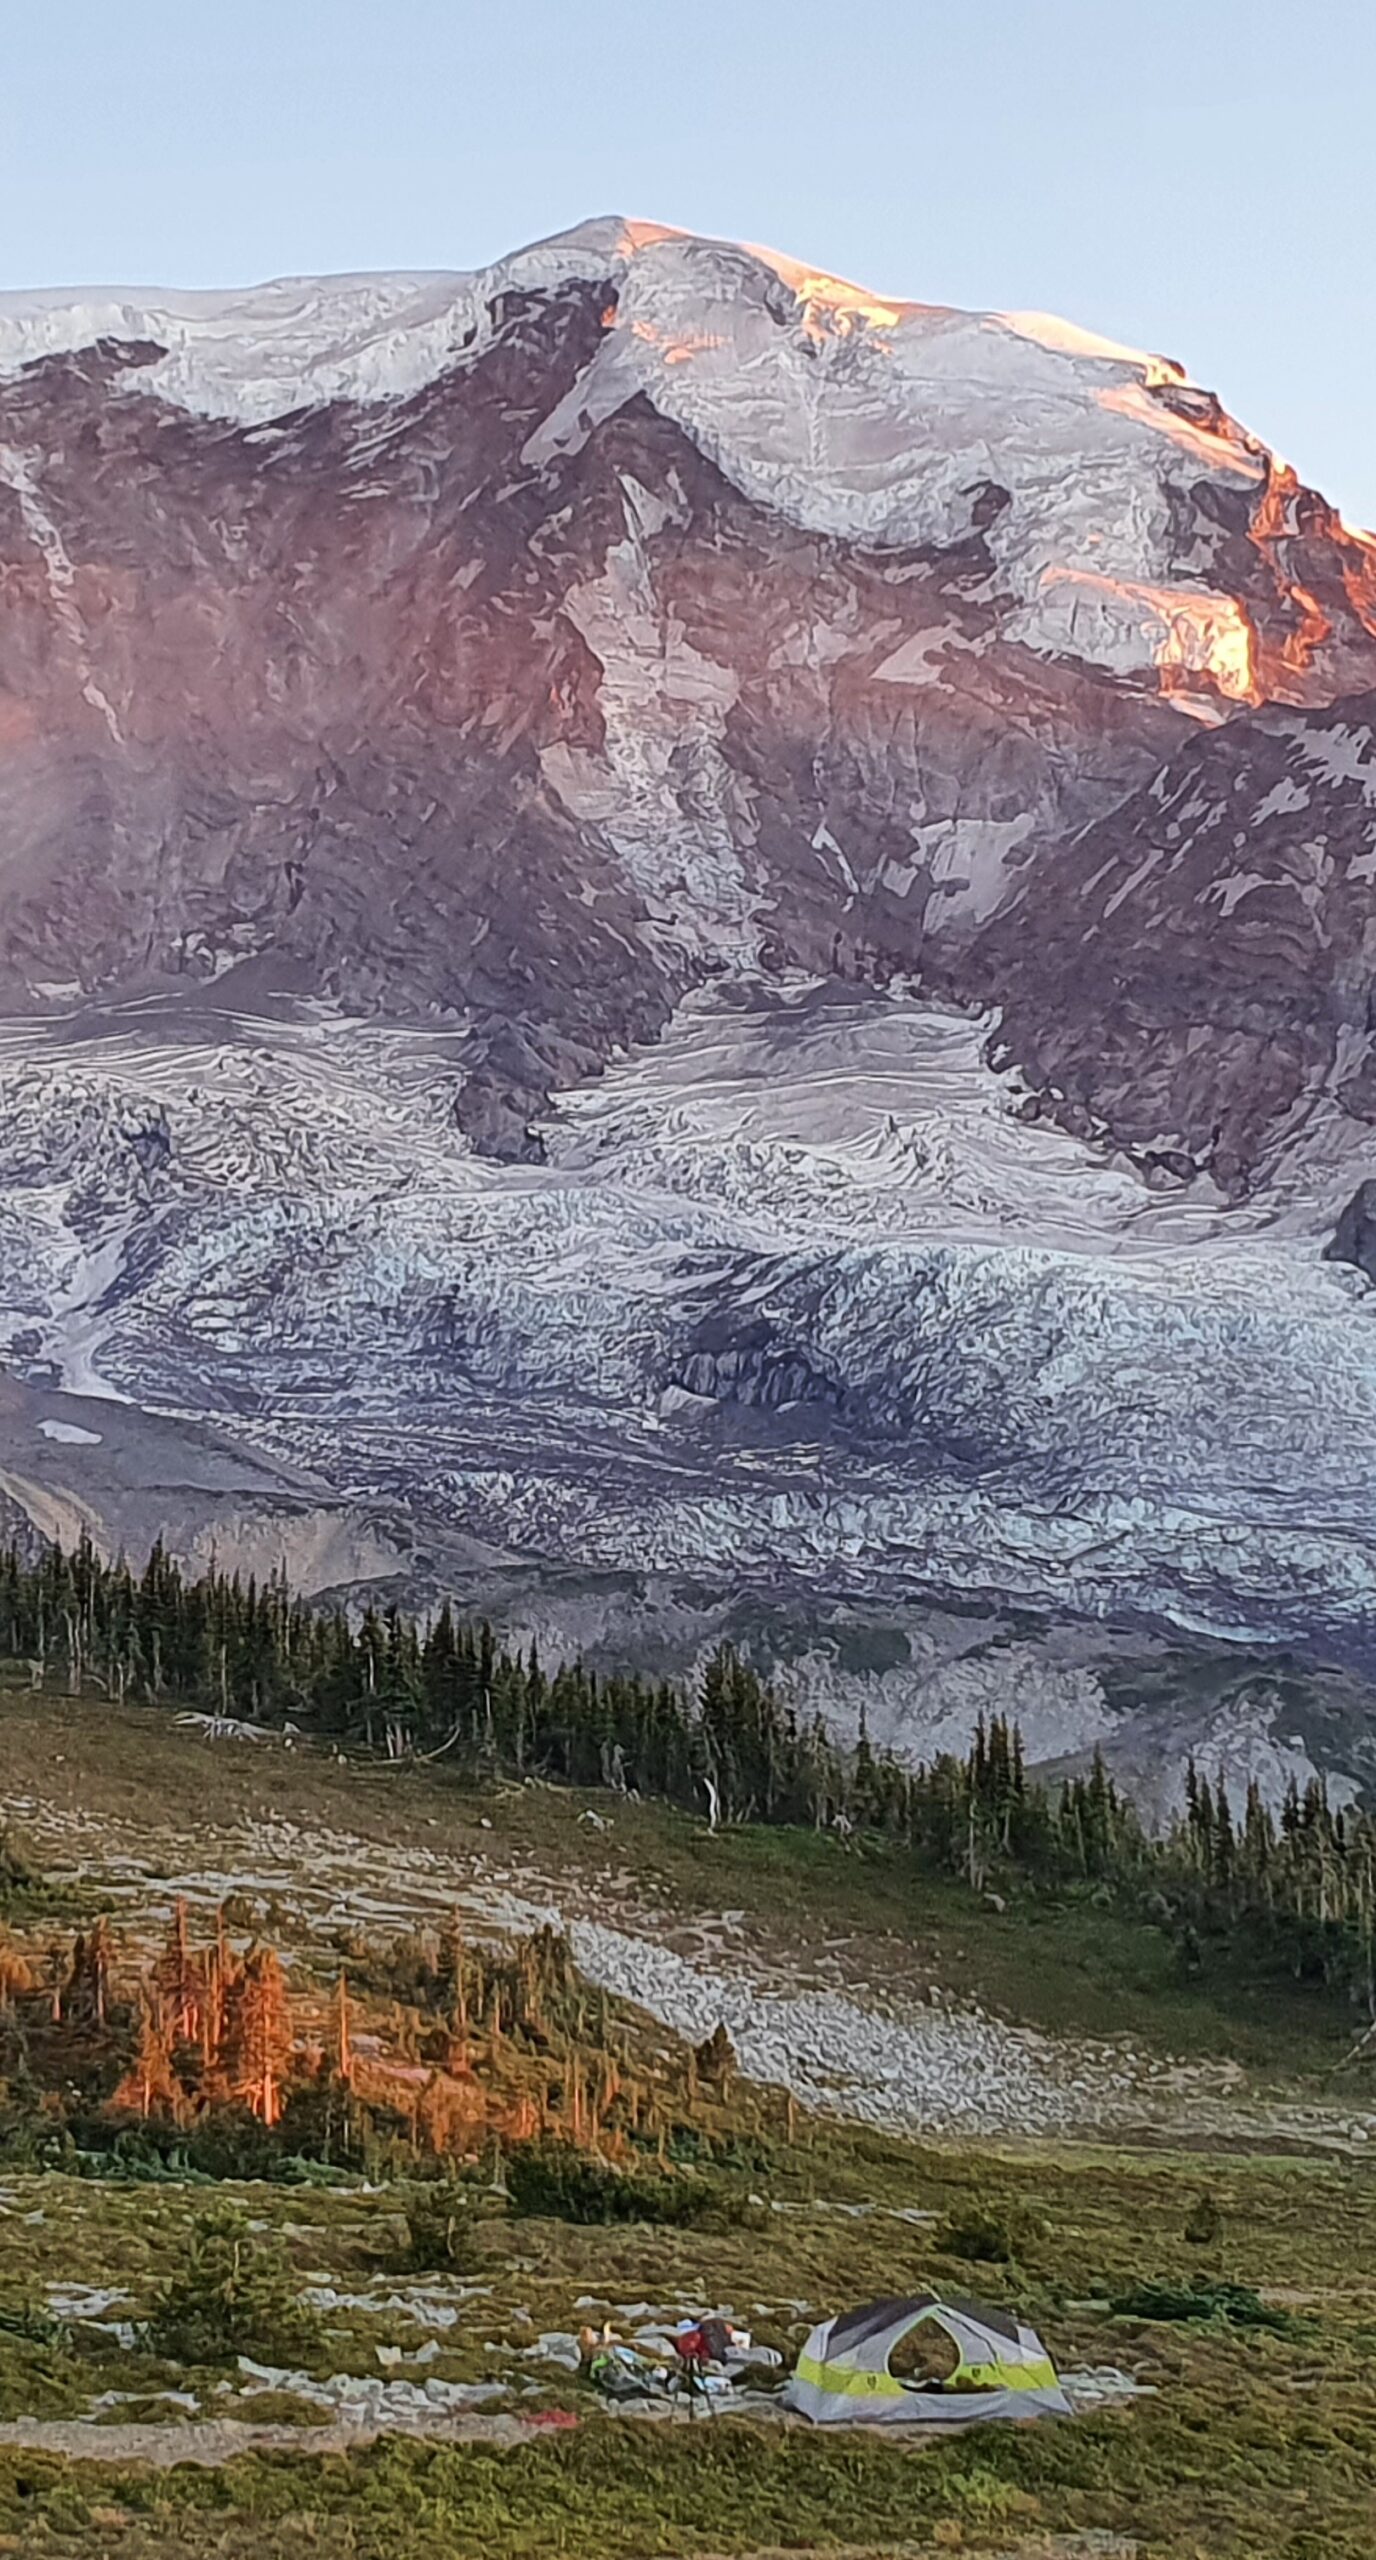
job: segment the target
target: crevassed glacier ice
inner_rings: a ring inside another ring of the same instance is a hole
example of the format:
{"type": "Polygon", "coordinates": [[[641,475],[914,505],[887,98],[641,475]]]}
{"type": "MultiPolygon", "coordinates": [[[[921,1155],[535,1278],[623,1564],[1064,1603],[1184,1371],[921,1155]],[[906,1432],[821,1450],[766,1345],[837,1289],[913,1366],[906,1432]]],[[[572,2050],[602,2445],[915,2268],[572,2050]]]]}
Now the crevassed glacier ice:
{"type": "Polygon", "coordinates": [[[1376,1508],[1376,1307],[1359,1275],[1328,1263],[1283,1192],[1229,1210],[1196,1185],[1159,1192],[1055,1130],[1018,1119],[1016,1089],[981,1063],[988,1027],[891,995],[797,983],[695,996],[660,1045],[563,1100],[544,1130],[544,1164],[496,1167],[469,1154],[452,1118],[464,1040],[306,1014],[276,1022],[165,1006],[0,1032],[0,1335],[11,1361],[59,1384],[228,1422],[242,1439],[309,1464],[352,1494],[401,1496],[509,1548],[574,1564],[686,1571],[746,1582],[796,1574],[842,1594],[962,1593],[1089,1616],[1140,1615],[1202,1632],[1370,1650],[1376,1508]]]}

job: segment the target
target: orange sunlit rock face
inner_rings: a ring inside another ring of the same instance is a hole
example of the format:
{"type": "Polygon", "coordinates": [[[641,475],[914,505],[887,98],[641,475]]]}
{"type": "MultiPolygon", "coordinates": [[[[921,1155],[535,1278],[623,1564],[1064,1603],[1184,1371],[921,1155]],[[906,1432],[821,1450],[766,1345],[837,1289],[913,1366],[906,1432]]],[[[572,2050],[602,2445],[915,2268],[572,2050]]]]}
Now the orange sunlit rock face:
{"type": "Polygon", "coordinates": [[[1273,458],[1251,519],[1250,537],[1268,563],[1289,624],[1278,638],[1270,634],[1258,644],[1256,667],[1259,698],[1304,701],[1307,691],[1304,681],[1322,648],[1333,636],[1333,618],[1316,595],[1287,565],[1287,548],[1303,538],[1300,511],[1305,495],[1291,467],[1273,458]]]}
{"type": "Polygon", "coordinates": [[[1351,547],[1344,566],[1344,584],[1349,602],[1367,629],[1376,635],[1376,535],[1353,528],[1340,519],[1340,528],[1351,547]]]}
{"type": "Polygon", "coordinates": [[[1149,377],[1145,382],[1110,386],[1097,393],[1098,406],[1166,437],[1207,470],[1225,470],[1260,478],[1267,468],[1264,452],[1216,403],[1210,403],[1207,415],[1187,416],[1152,394],[1155,387],[1149,377]]]}
{"type": "Polygon", "coordinates": [[[1361,661],[1353,656],[1354,678],[1345,678],[1338,661],[1363,635],[1376,633],[1376,544],[1347,525],[1321,497],[1304,487],[1292,467],[1268,455],[1265,476],[1249,518],[1248,535],[1263,564],[1275,607],[1255,614],[1254,674],[1258,699],[1300,704],[1323,703],[1364,678],[1364,640],[1361,661]]]}
{"type": "Polygon", "coordinates": [[[1332,622],[1316,598],[1304,587],[1296,585],[1289,590],[1299,618],[1295,629],[1281,644],[1279,654],[1282,666],[1292,674],[1301,675],[1307,672],[1317,653],[1332,635],[1332,622]]]}

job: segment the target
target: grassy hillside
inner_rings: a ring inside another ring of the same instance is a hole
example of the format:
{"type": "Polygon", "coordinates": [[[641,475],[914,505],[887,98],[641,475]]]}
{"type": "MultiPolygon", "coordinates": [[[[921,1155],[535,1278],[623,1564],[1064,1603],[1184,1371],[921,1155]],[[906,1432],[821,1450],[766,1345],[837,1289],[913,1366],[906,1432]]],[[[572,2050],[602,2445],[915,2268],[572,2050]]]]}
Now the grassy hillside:
{"type": "Polygon", "coordinates": [[[0,1701],[0,1792],[46,1878],[10,1902],[10,1929],[32,1947],[106,1907],[122,1930],[184,1890],[200,1915],[227,1897],[238,1935],[270,1931],[299,1981],[326,1981],[342,1928],[380,1936],[434,1924],[458,1891],[499,1923],[512,1900],[551,1902],[753,1981],[862,1985],[901,2014],[938,1986],[1069,2038],[1121,2035],[1130,2049],[1185,2057],[1175,2131],[1128,2149],[1081,2132],[1054,2143],[901,2137],[802,2112],[776,2128],[749,2176],[759,2204],[730,2228],[588,2227],[483,2209],[461,2267],[416,2267],[400,2187],[155,2183],[0,2166],[0,2550],[148,2560],[485,2560],[766,2554],[1000,2552],[1020,2559],[1369,2560],[1376,2439],[1376,2188],[1354,2129],[1365,2084],[1334,2071],[1357,2022],[1255,1979],[1207,1989],[1182,1977],[1165,1936],[1125,1926],[1088,1895],[994,1906],[911,1859],[789,1829],[717,1833],[663,1808],[533,1786],[465,1790],[435,1771],[212,1742],[157,1710],[10,1690],[0,1701]],[[651,2422],[609,2414],[546,2350],[589,2318],[726,2306],[787,2357],[818,2313],[933,2280],[1021,2306],[1070,2377],[1112,2369],[1115,2395],[1069,2420],[902,2445],[739,2417],[651,2422]],[[342,2450],[337,2415],[290,2374],[160,2362],[142,2328],[208,2208],[228,2200],[281,2252],[320,2325],[298,2368],[317,2393],[336,2375],[501,2386],[504,2394],[433,2442],[395,2433],[342,2450]],[[1251,2287],[1277,2326],[1147,2317],[1138,2288],[1251,2287]],[[183,2461],[223,2419],[277,2431],[229,2460],[183,2461]],[[519,2423],[550,2411],[578,2420],[553,2435],[519,2423]],[[1247,2081],[1199,2069],[1231,2056],[1247,2081]]]}
{"type": "MultiPolygon", "coordinates": [[[[641,1916],[669,1938],[726,1912],[740,1915],[753,1938],[801,1968],[826,1957],[847,1976],[918,1991],[933,1983],[1054,2035],[1122,2038],[1148,2049],[1241,2068],[1267,2083],[1303,2077],[1321,2089],[1360,2031],[1361,2019],[1344,2000],[1327,2001],[1242,1944],[1192,1979],[1169,1932],[1121,1913],[1097,1888],[976,1893],[899,1845],[802,1829],[743,1825],[718,1831],[670,1806],[577,1789],[455,1782],[442,1767],[393,1766],[308,1748],[288,1754],[211,1742],[178,1726],[169,1710],[32,1692],[0,1674],[0,1790],[23,1829],[37,1800],[49,1866],[70,1867],[77,1843],[133,1843],[170,1874],[190,1832],[207,1848],[227,1837],[229,1866],[283,1824],[357,1836],[386,1873],[389,1847],[417,1848],[461,1875],[531,1869],[588,1908],[641,1916]]],[[[82,1896],[94,1908],[99,1885],[88,1873],[82,1896]]]]}

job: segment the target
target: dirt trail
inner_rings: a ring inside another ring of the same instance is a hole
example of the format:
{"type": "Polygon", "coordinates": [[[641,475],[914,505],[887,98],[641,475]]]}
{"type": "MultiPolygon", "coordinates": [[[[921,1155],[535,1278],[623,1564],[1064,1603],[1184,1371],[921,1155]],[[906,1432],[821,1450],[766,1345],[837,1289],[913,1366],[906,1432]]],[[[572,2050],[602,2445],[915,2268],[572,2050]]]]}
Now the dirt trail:
{"type": "MultiPolygon", "coordinates": [[[[394,2424],[340,2421],[317,2426],[258,2423],[246,2420],[210,2419],[182,2423],[20,2419],[0,2422],[0,2446],[104,2463],[140,2463],[164,2470],[184,2463],[213,2469],[249,2453],[339,2454],[355,2451],[399,2430],[394,2424]]],[[[474,2413],[447,2417],[427,2430],[413,2424],[403,2432],[428,2435],[446,2443],[479,2443],[507,2448],[535,2441],[544,2430],[515,2416],[474,2413]]]]}

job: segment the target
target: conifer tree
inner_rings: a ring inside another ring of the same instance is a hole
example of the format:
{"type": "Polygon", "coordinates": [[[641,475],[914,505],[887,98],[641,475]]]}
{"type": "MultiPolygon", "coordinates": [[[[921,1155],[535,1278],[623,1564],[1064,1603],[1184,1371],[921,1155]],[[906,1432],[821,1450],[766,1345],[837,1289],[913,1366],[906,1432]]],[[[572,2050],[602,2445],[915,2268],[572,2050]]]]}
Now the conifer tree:
{"type": "Polygon", "coordinates": [[[203,1975],[190,1949],[186,1900],[177,1900],[165,1948],[157,1966],[155,1980],[166,2033],[172,2044],[195,2044],[200,2036],[204,1986],[203,1975]]]}
{"type": "Polygon", "coordinates": [[[266,2127],[274,2127],[280,2118],[291,2063],[292,2039],[286,1988],[279,1959],[270,1948],[254,1947],[227,1987],[223,2041],[216,2064],[226,2097],[249,2108],[266,2127]]]}
{"type": "Polygon", "coordinates": [[[115,2110],[136,2113],[145,2120],[154,2115],[165,2115],[175,2120],[182,2112],[182,2093],[175,2074],[167,2036],[154,2009],[147,2001],[141,2005],[137,2051],[128,2071],[116,2087],[111,2103],[115,2110]]]}

